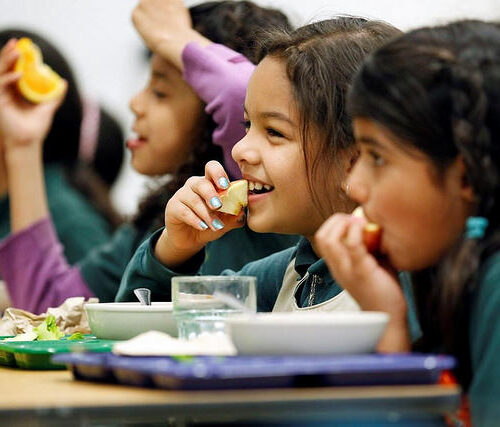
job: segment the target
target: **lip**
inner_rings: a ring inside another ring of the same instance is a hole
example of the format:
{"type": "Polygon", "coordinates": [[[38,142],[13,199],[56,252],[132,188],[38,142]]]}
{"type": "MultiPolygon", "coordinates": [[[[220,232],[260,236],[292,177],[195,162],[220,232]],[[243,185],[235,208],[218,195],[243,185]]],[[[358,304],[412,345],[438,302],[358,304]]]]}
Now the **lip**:
{"type": "Polygon", "coordinates": [[[139,148],[147,143],[147,139],[145,138],[131,138],[127,140],[126,145],[128,149],[132,151],[139,148]]]}
{"type": "Polygon", "coordinates": [[[247,174],[242,174],[243,179],[247,180],[248,181],[256,182],[260,183],[264,185],[271,185],[273,188],[272,184],[271,184],[265,181],[259,179],[251,175],[247,174]]]}

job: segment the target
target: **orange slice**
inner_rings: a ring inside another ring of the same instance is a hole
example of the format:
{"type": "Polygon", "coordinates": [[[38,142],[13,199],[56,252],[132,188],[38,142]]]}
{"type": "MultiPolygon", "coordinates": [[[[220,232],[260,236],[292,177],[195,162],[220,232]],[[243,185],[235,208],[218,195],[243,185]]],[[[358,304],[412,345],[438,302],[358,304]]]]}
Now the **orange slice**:
{"type": "Polygon", "coordinates": [[[58,97],[64,89],[63,79],[47,65],[43,63],[42,55],[39,47],[28,38],[21,38],[17,43],[16,47],[20,52],[20,56],[16,62],[14,70],[22,74],[17,83],[18,91],[28,100],[34,103],[39,103],[49,101],[58,97]]]}

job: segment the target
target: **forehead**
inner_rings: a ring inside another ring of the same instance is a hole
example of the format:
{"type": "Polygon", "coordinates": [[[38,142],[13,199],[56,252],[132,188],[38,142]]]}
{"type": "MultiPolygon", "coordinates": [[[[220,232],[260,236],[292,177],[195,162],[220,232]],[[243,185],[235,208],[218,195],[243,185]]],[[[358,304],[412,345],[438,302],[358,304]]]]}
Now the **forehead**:
{"type": "Polygon", "coordinates": [[[179,70],[173,65],[158,55],[154,54],[151,59],[150,67],[152,76],[169,83],[175,84],[183,81],[182,76],[179,70]]]}
{"type": "Polygon", "coordinates": [[[249,82],[245,104],[248,109],[253,109],[270,111],[277,110],[275,111],[287,112],[290,116],[295,112],[292,88],[289,80],[286,74],[286,70],[284,62],[278,59],[271,57],[265,57],[259,64],[255,70],[249,82]]]}

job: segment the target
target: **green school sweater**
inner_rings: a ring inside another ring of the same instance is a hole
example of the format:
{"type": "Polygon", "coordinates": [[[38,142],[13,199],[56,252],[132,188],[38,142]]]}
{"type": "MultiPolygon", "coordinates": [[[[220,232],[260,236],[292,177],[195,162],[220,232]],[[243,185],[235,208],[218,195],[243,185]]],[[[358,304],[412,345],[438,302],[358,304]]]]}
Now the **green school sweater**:
{"type": "MultiPolygon", "coordinates": [[[[126,224],[118,229],[109,242],[91,252],[79,265],[84,280],[101,302],[114,300],[120,285],[120,281],[125,273],[134,269],[133,263],[137,258],[135,252],[144,241],[148,242],[152,232],[140,232],[131,224],[126,224]]],[[[282,235],[254,233],[246,227],[231,231],[232,238],[227,237],[229,233],[212,245],[209,244],[206,253],[204,266],[206,274],[219,274],[222,265],[235,269],[239,269],[247,263],[296,244],[298,237],[282,235]]],[[[148,282],[139,277],[135,283],[126,293],[126,299],[123,295],[116,300],[137,301],[132,290],[138,287],[148,287],[148,282]]],[[[159,294],[152,289],[152,301],[170,301],[170,294],[166,295],[159,294]]],[[[161,234],[161,229],[155,235],[161,234]]]]}
{"type": "MultiPolygon", "coordinates": [[[[108,223],[88,201],[85,197],[81,194],[69,183],[61,166],[57,165],[45,165],[45,180],[49,211],[55,227],[57,235],[64,248],[64,253],[69,263],[73,264],[84,257],[91,249],[107,241],[111,234],[111,229],[108,223]]],[[[11,232],[9,200],[7,196],[0,200],[0,239],[4,238],[11,232]]]]}
{"type": "Polygon", "coordinates": [[[469,331],[470,335],[470,342],[472,370],[472,380],[469,391],[472,418],[474,426],[488,427],[498,426],[500,422],[500,251],[491,256],[481,267],[479,275],[478,285],[473,296],[469,331]]]}

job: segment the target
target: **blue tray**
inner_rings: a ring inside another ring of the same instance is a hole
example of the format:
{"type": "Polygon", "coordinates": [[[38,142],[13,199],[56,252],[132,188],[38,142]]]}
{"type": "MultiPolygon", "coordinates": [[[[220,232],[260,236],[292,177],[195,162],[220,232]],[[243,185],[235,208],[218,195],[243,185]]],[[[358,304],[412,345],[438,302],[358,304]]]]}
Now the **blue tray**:
{"type": "Polygon", "coordinates": [[[206,389],[292,387],[363,385],[430,384],[437,382],[442,371],[455,368],[455,360],[448,356],[419,354],[393,355],[374,354],[333,356],[248,356],[222,357],[127,357],[107,354],[63,354],[54,356],[53,360],[59,363],[66,363],[74,373],[75,378],[88,380],[109,381],[114,380],[123,384],[172,389],[206,389]]]}

